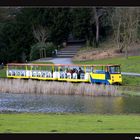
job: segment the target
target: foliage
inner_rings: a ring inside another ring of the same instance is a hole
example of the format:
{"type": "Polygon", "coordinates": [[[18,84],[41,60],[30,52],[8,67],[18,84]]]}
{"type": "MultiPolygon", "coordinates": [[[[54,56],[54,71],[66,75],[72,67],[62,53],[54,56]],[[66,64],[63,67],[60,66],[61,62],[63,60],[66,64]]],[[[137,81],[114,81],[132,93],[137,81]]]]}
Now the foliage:
{"type": "Polygon", "coordinates": [[[4,59],[0,61],[6,62],[21,61],[24,59],[22,57],[24,53],[27,60],[28,58],[28,57],[30,49],[30,44],[34,43],[33,42],[33,35],[32,35],[29,23],[27,22],[28,20],[28,16],[24,15],[24,18],[22,14],[23,13],[18,13],[17,17],[15,19],[6,21],[4,22],[0,32],[1,44],[4,44],[1,47],[1,49],[5,52],[2,56],[4,57],[4,59]],[[25,23],[25,17],[27,21],[25,23]]]}
{"type": "Polygon", "coordinates": [[[72,22],[73,30],[72,29],[73,33],[72,31],[74,37],[80,39],[89,39],[90,25],[90,17],[91,19],[90,14],[91,10],[90,9],[82,8],[78,8],[76,9],[72,9],[71,14],[72,12],[72,20],[73,18],[72,22]]]}
{"type": "Polygon", "coordinates": [[[71,17],[71,13],[70,13],[68,8],[57,8],[59,9],[53,8],[55,9],[51,9],[50,15],[49,19],[50,17],[51,22],[51,26],[48,26],[51,32],[50,34],[50,38],[51,40],[54,44],[59,45],[66,41],[67,41],[67,39],[71,30],[71,25],[72,21],[71,17]]]}
{"type": "Polygon", "coordinates": [[[40,42],[35,36],[35,31],[46,34],[42,39],[45,37],[45,42],[52,42],[57,46],[61,46],[62,43],[68,41],[69,34],[72,34],[75,39],[85,39],[88,43],[89,46],[100,43],[101,39],[103,41],[107,39],[113,37],[116,42],[117,46],[120,50],[125,49],[127,55],[127,46],[134,42],[138,42],[140,37],[140,16],[139,12],[140,12],[139,8],[124,8],[104,7],[82,8],[26,8],[16,7],[14,8],[0,8],[0,54],[1,58],[0,59],[0,63],[5,62],[3,63],[12,62],[24,62],[30,59],[31,50],[31,46],[36,43],[40,42]]]}
{"type": "Polygon", "coordinates": [[[54,51],[56,47],[54,45],[51,41],[51,43],[47,42],[49,43],[40,42],[38,43],[37,43],[31,47],[30,60],[33,60],[48,56],[52,56],[52,51],[54,51]]]}

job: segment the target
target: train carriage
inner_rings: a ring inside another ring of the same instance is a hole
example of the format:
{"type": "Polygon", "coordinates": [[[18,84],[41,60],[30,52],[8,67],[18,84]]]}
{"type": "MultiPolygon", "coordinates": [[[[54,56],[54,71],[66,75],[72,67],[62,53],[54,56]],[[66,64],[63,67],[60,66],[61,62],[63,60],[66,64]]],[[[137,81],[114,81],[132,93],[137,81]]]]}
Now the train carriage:
{"type": "Polygon", "coordinates": [[[7,64],[7,77],[10,78],[36,79],[41,80],[54,80],[58,81],[77,82],[97,83],[109,85],[112,84],[122,84],[122,78],[121,74],[120,65],[114,65],[110,64],[106,65],[81,65],[75,64],[71,65],[53,64],[24,64],[14,63],[11,63],[7,64]]]}
{"type": "Polygon", "coordinates": [[[89,74],[91,73],[86,71],[87,66],[83,65],[59,65],[58,70],[59,74],[58,77],[58,81],[62,81],[75,82],[89,82],[89,74]]]}

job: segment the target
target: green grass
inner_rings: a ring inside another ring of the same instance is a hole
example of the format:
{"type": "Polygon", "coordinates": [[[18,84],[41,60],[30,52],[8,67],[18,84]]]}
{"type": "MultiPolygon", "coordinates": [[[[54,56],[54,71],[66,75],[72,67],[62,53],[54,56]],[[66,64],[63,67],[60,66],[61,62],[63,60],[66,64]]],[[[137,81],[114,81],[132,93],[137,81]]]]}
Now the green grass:
{"type": "Polygon", "coordinates": [[[4,69],[0,69],[0,78],[5,78],[6,76],[6,68],[4,66],[4,69]]]}
{"type": "Polygon", "coordinates": [[[53,64],[53,62],[37,62],[34,61],[30,63],[37,64],[53,64]]]}
{"type": "Polygon", "coordinates": [[[131,72],[140,73],[140,56],[129,56],[128,59],[124,58],[125,57],[117,58],[112,58],[101,60],[96,60],[94,61],[95,60],[83,61],[72,61],[76,64],[121,64],[121,71],[124,72],[131,72]]]}
{"type": "Polygon", "coordinates": [[[56,132],[61,133],[78,132],[82,132],[101,133],[99,132],[106,133],[120,133],[118,132],[125,133],[129,133],[140,132],[140,126],[139,124],[140,120],[140,116],[138,115],[103,115],[83,114],[0,114],[0,132],[3,133],[12,133],[17,132],[15,133],[22,132],[34,132],[32,133],[41,132],[56,132]]]}
{"type": "Polygon", "coordinates": [[[140,86],[140,77],[134,76],[123,76],[125,75],[122,76],[123,80],[123,85],[128,85],[131,86],[129,85],[134,86],[140,86]]]}

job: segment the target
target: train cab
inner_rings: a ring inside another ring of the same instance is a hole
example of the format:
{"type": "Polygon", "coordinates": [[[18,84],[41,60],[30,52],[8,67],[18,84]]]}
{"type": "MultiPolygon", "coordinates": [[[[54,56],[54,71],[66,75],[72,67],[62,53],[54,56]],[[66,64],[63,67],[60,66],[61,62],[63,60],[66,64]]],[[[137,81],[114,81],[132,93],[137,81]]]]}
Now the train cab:
{"type": "Polygon", "coordinates": [[[121,72],[120,65],[112,65],[108,66],[110,78],[109,76],[110,80],[109,81],[110,83],[111,84],[116,84],[121,85],[122,83],[122,77],[121,72]]]}
{"type": "Polygon", "coordinates": [[[116,84],[122,84],[122,78],[121,74],[120,65],[94,65],[92,69],[92,72],[90,74],[90,82],[92,83],[107,84],[105,85],[116,84]]]}

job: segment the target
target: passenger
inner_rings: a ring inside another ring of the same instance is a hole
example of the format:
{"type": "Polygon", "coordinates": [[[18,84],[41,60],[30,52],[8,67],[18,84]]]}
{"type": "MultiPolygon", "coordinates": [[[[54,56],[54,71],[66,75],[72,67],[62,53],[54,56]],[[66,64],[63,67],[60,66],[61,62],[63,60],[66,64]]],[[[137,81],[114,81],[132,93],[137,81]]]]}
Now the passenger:
{"type": "Polygon", "coordinates": [[[71,79],[71,75],[72,71],[69,67],[67,68],[66,69],[66,75],[65,73],[66,77],[66,78],[71,79]]]}
{"type": "Polygon", "coordinates": [[[75,68],[73,68],[73,73],[78,73],[78,70],[75,68]]]}
{"type": "Polygon", "coordinates": [[[75,73],[79,74],[78,73],[78,71],[75,67],[75,73]]]}
{"type": "Polygon", "coordinates": [[[21,76],[25,76],[25,72],[23,70],[21,73],[21,76]]]}
{"type": "Polygon", "coordinates": [[[62,72],[63,71],[61,67],[60,68],[60,72],[62,72]]]}
{"type": "Polygon", "coordinates": [[[67,73],[67,78],[70,79],[71,79],[71,73],[67,73]]]}
{"type": "Polygon", "coordinates": [[[42,77],[45,77],[46,73],[45,75],[45,72],[42,72],[42,77]]]}
{"type": "Polygon", "coordinates": [[[79,67],[79,72],[82,73],[84,73],[84,71],[80,68],[79,67]]]}
{"type": "Polygon", "coordinates": [[[67,68],[67,71],[65,72],[70,73],[70,68],[67,68]]]}
{"type": "Polygon", "coordinates": [[[16,74],[14,70],[13,72],[13,76],[17,75],[16,74]]]}
{"type": "Polygon", "coordinates": [[[73,68],[70,73],[71,73],[71,77],[73,80],[73,73],[75,73],[75,68],[73,68]]]}
{"type": "Polygon", "coordinates": [[[75,67],[73,70],[72,78],[74,79],[77,79],[78,71],[75,67]]]}
{"type": "Polygon", "coordinates": [[[73,70],[71,68],[70,70],[71,76],[73,74],[73,70]]]}
{"type": "Polygon", "coordinates": [[[63,70],[65,69],[62,67],[60,67],[60,78],[65,78],[65,74],[63,70]]]}
{"type": "Polygon", "coordinates": [[[79,79],[80,79],[80,75],[85,72],[80,68],[82,67],[79,67],[78,78],[79,79]]]}
{"type": "Polygon", "coordinates": [[[2,62],[1,66],[2,70],[4,68],[4,64],[2,62]]]}

